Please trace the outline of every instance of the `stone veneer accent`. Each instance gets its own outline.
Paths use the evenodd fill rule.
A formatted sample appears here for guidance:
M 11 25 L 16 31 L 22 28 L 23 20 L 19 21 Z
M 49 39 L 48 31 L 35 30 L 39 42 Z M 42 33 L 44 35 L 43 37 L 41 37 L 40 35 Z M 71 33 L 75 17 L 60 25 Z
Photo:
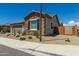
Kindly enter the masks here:
M 45 18 L 42 18 L 42 35 L 45 35 Z

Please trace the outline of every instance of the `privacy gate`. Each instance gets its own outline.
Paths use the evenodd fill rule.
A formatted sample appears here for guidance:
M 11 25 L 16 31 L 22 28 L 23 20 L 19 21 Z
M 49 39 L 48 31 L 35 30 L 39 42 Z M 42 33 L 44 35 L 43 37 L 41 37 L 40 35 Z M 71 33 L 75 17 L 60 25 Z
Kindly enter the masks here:
M 63 33 L 66 35 L 72 35 L 73 33 L 73 27 L 71 26 L 65 26 L 64 29 L 65 32 Z
M 55 33 L 59 33 L 61 35 L 77 35 L 77 26 L 60 26 L 55 28 Z

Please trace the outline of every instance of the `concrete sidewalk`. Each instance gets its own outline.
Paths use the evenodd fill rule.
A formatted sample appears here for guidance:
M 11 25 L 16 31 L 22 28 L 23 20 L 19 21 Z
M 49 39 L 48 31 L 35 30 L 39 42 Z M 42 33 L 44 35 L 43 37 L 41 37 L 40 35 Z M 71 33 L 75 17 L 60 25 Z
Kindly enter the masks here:
M 37 43 L 33 42 L 23 41 L 17 40 L 6 38 L 0 37 L 0 44 L 10 47 L 23 51 L 29 53 L 33 55 L 42 56 L 52 56 L 50 55 L 55 56 L 63 56 L 61 55 L 68 56 L 79 56 L 79 46 L 73 45 L 63 45 L 49 44 Z

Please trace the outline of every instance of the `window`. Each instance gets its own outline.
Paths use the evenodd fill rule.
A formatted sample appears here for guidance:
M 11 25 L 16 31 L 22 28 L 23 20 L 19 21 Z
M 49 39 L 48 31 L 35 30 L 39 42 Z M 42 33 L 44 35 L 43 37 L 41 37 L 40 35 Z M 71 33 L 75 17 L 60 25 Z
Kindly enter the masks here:
M 31 21 L 30 22 L 30 30 L 37 30 L 37 20 L 33 20 Z
M 53 29 L 53 24 L 51 22 L 51 29 Z

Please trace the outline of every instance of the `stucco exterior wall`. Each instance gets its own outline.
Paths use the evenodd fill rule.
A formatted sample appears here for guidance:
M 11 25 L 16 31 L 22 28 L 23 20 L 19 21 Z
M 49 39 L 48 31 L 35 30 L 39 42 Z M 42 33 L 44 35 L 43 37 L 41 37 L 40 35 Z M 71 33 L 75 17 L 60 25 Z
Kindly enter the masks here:
M 44 34 L 48 35 L 53 34 L 53 30 L 51 28 L 51 21 L 52 23 L 51 19 L 46 18 L 46 33 Z
M 52 27 L 50 26 L 55 27 L 59 26 L 58 21 L 55 19 L 58 19 L 54 16 L 52 19 L 46 18 L 46 35 L 53 35 L 54 31 L 54 28 L 50 28 Z M 51 24 L 52 22 L 52 26 Z
M 56 16 L 53 16 L 52 21 L 53 24 L 51 25 L 55 27 L 59 26 Z

